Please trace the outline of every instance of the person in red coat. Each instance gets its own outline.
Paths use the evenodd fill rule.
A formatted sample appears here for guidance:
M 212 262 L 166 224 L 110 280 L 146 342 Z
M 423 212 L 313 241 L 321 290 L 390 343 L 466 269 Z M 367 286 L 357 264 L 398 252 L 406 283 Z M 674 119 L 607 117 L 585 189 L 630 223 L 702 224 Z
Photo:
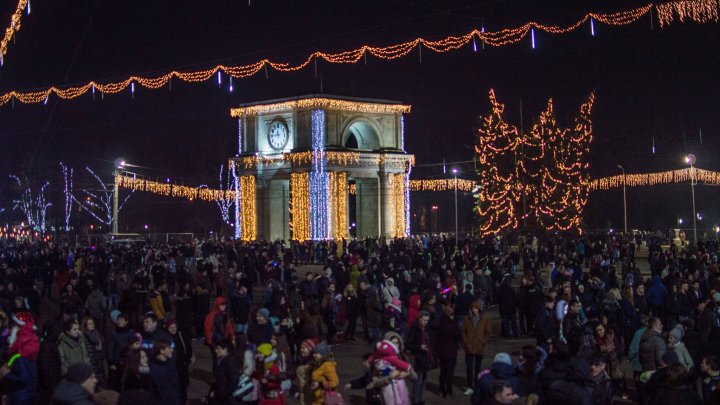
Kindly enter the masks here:
M 419 316 L 420 312 L 421 298 L 417 291 L 417 287 L 413 287 L 409 299 L 407 322 L 408 325 L 413 325 L 417 320 Z
M 227 311 L 227 302 L 225 298 L 221 296 L 215 299 L 214 308 L 205 316 L 204 327 L 205 343 L 210 346 L 215 342 L 223 338 L 226 338 L 232 341 L 234 338 L 234 329 L 229 315 Z

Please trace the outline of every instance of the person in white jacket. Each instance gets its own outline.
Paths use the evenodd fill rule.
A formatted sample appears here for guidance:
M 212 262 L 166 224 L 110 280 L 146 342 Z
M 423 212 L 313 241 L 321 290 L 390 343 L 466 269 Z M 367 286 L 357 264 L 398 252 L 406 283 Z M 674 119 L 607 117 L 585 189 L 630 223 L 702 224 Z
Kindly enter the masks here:
M 668 349 L 672 349 L 676 354 L 680 363 L 681 363 L 689 370 L 693 369 L 694 363 L 684 343 L 681 340 L 683 336 L 683 332 L 681 328 L 676 327 L 668 333 L 667 341 Z
M 383 290 L 383 299 L 386 305 L 392 304 L 393 299 L 400 299 L 400 294 L 399 289 L 395 286 L 394 279 L 390 277 L 385 282 L 385 287 Z

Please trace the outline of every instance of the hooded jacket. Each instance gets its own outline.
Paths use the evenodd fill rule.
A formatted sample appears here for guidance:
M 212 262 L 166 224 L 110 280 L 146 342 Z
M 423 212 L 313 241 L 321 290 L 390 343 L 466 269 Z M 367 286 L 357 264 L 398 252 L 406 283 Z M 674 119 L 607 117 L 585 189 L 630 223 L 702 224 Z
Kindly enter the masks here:
M 496 362 L 491 365 L 491 367 L 483 371 L 478 375 L 475 388 L 477 395 L 472 395 L 475 399 L 480 401 L 481 404 L 491 397 L 492 392 L 492 388 L 496 381 L 501 380 L 505 381 L 513 387 L 513 391 L 517 392 L 519 383 L 517 376 L 517 370 L 512 366 L 505 363 Z
M 586 405 L 593 405 L 593 383 L 590 377 L 590 367 L 587 361 L 581 358 L 576 358 L 571 360 L 563 380 L 559 380 L 551 384 L 546 394 L 546 403 L 551 404 Z
M 213 310 L 209 312 L 205 318 L 204 325 L 204 332 L 207 345 L 212 345 L 212 343 L 224 337 L 231 338 L 234 336 L 234 329 L 227 311 L 223 312 L 219 307 L 224 304 L 227 305 L 226 299 L 222 296 L 216 298 L 214 302 L 214 306 Z
M 665 300 L 667 293 L 667 289 L 662 283 L 660 276 L 656 274 L 652 279 L 652 283 L 651 287 L 647 290 L 647 299 L 650 305 L 659 306 L 663 304 Z
M 395 285 L 394 278 L 388 278 L 385 282 L 385 287 L 383 290 L 383 299 L 386 304 L 391 304 L 394 298 L 400 298 L 400 294 L 399 290 Z

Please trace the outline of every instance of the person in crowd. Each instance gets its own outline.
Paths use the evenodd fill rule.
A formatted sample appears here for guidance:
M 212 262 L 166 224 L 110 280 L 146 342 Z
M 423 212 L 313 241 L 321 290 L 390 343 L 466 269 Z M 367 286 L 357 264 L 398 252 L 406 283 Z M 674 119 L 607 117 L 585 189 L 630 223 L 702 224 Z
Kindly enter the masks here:
M 667 350 L 667 345 L 662 335 L 663 327 L 662 321 L 657 317 L 653 317 L 648 322 L 648 327 L 641 337 L 638 356 L 640 361 L 643 372 L 655 370 L 664 365 L 662 357 Z
M 194 363 L 195 359 L 191 340 L 184 335 L 182 331 L 178 328 L 178 324 L 176 320 L 172 319 L 166 322 L 166 331 L 172 336 L 174 349 L 173 356 L 175 362 L 180 390 L 180 403 L 183 404 L 187 403 L 187 389 L 190 383 L 189 376 L 189 371 L 190 365 Z
M 214 383 L 209 394 L 209 404 L 232 405 L 239 404 L 239 400 L 232 395 L 237 386 L 240 374 L 240 368 L 235 359 L 230 353 L 232 349 L 232 344 L 229 340 L 222 338 L 214 343 L 213 349 L 215 358 L 213 368 Z
M 64 325 L 64 330 L 58 341 L 58 349 L 61 360 L 61 374 L 65 375 L 70 366 L 74 364 L 86 364 L 92 366 L 92 361 L 78 321 L 73 319 L 68 319 Z
M 65 375 L 64 379 L 57 385 L 52 397 L 53 403 L 60 405 L 94 405 L 95 403 L 93 396 L 97 386 L 98 381 L 94 374 L 92 366 L 82 363 L 70 365 Z
M 484 370 L 476 376 L 475 386 L 471 401 L 474 405 L 485 404 L 493 395 L 492 387 L 498 381 L 504 381 L 513 387 L 513 392 L 516 392 L 519 386 L 519 382 L 517 376 L 517 371 L 512 364 L 512 358 L 508 353 L 500 352 L 495 355 L 492 363 L 489 369 Z
M 712 355 L 705 355 L 700 362 L 700 376 L 697 383 L 697 391 L 703 404 L 716 404 L 719 398 L 718 394 L 720 391 L 720 362 L 716 356 Z
M 274 333 L 274 328 L 270 320 L 270 311 L 266 308 L 262 308 L 256 311 L 255 321 L 250 326 L 248 332 L 248 338 L 249 342 L 257 346 L 264 343 L 270 343 L 272 336 Z
M 681 363 L 688 370 L 692 370 L 694 366 L 694 362 L 684 343 L 682 342 L 683 332 L 682 327 L 676 327 L 668 332 L 667 339 L 667 350 L 671 350 L 674 351 L 678 358 L 679 363 Z
M 325 402 L 325 397 L 331 392 L 335 392 L 339 384 L 339 379 L 336 370 L 336 363 L 330 348 L 326 342 L 321 342 L 315 348 L 313 354 L 313 368 L 311 374 L 310 387 L 313 391 L 313 405 L 323 405 Z
M 61 322 L 56 320 L 52 320 L 45 324 L 40 346 L 38 358 L 38 398 L 40 403 L 49 403 L 56 387 L 62 379 L 62 368 L 60 355 L 58 347 L 58 340 L 63 331 L 63 327 Z
M 357 321 L 361 314 L 361 306 L 362 302 L 356 290 L 355 283 L 351 281 L 345 288 L 343 295 L 343 301 L 347 316 L 347 326 L 345 330 L 345 336 L 347 341 L 354 341 L 356 332 Z M 357 266 L 353 266 L 356 270 L 357 270 Z
M 405 340 L 406 348 L 413 357 L 413 368 L 417 374 L 417 378 L 414 382 L 412 389 L 412 402 L 416 404 L 424 404 L 425 400 L 424 394 L 428 371 L 435 367 L 437 360 L 435 353 L 433 351 L 433 341 L 428 325 L 430 321 L 430 313 L 422 310 L 415 324 L 410 327 L 407 333 Z
M 127 315 L 120 313 L 114 319 L 115 328 L 108 341 L 108 348 L 107 352 L 108 358 L 108 378 L 110 387 L 115 390 L 119 391 L 121 386 L 121 381 L 122 375 L 119 364 L 122 359 L 122 354 L 129 345 L 128 341 L 130 336 L 136 333 L 129 325 Z
M 558 380 L 552 383 L 545 394 L 545 403 L 550 404 L 566 404 L 589 405 L 594 404 L 593 399 L 593 392 L 594 384 L 592 380 L 591 369 L 589 362 L 586 359 L 577 357 L 571 360 L 562 380 Z
M 497 381 L 492 388 L 492 396 L 489 401 L 487 405 L 502 405 L 513 404 L 519 397 L 514 391 L 512 385 L 506 382 L 502 381 Z
M 176 365 L 173 359 L 173 349 L 170 341 L 163 339 L 157 339 L 154 345 L 153 351 L 154 357 L 149 361 L 150 375 L 154 383 L 158 390 L 159 397 L 163 404 L 172 405 L 181 405 L 180 387 Z
M 0 369 L 0 377 L 10 391 L 11 404 L 34 405 L 37 398 L 37 379 L 38 375 L 37 362 L 40 347 L 38 338 L 33 331 L 34 325 L 34 319 L 28 310 L 13 314 L 13 326 L 8 341 L 7 355 L 10 359 Z
M 454 311 L 452 305 L 444 305 L 442 313 L 436 325 L 435 334 L 435 347 L 434 351 L 440 368 L 440 375 L 439 379 L 440 391 L 441 396 L 445 398 L 452 395 L 453 380 L 456 366 L 458 348 L 461 342 L 462 337 L 454 319 Z
M 159 390 L 150 374 L 150 360 L 145 350 L 139 348 L 129 351 L 124 366 L 122 382 L 122 391 L 135 390 L 142 390 L 151 394 L 153 398 L 159 401 L 160 397 Z
M 167 341 L 172 341 L 172 337 L 167 332 L 160 328 L 158 316 L 151 312 L 145 314 L 143 319 L 142 348 L 151 354 L 154 349 L 154 344 L 159 339 L 163 339 Z
M 261 384 L 261 403 L 271 405 L 285 405 L 285 393 L 282 388 L 283 373 L 281 373 L 280 367 L 277 363 L 278 357 L 277 353 L 273 352 L 273 346 L 269 343 L 263 343 L 257 347 L 257 360 L 260 365 L 256 371 L 256 378 Z
M 204 325 L 204 330 L 205 344 L 211 347 L 214 341 L 219 339 L 226 338 L 232 341 L 234 337 L 234 327 L 227 309 L 227 302 L 225 298 L 221 296 L 215 299 L 213 310 L 209 312 L 205 318 Z
M 100 332 L 96 328 L 96 324 L 94 318 L 90 317 L 85 317 L 82 321 L 82 330 L 83 338 L 85 342 L 96 379 L 98 380 L 98 384 L 103 384 L 107 382 L 105 370 L 105 349 L 103 339 Z
M 465 317 L 461 331 L 461 335 L 464 348 L 466 371 L 467 388 L 464 395 L 472 395 L 475 379 L 482 369 L 482 362 L 485 348 L 489 342 L 492 335 L 491 323 L 490 320 L 481 310 L 479 302 L 475 301 L 471 305 L 469 314 Z

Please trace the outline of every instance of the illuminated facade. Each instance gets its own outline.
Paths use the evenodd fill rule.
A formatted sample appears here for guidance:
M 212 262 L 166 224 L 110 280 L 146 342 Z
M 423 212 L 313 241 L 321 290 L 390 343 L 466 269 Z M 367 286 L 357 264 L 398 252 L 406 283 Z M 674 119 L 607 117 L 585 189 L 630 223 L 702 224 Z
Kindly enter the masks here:
M 242 184 L 255 186 L 254 193 L 244 190 L 238 194 L 240 210 L 236 225 L 242 239 L 275 239 L 313 240 L 373 236 L 406 236 L 409 232 L 409 173 L 415 156 L 405 153 L 403 114 L 410 113 L 410 107 L 397 102 L 319 95 L 315 95 L 241 105 L 231 110 L 231 115 L 238 120 L 238 153 L 231 161 Z M 356 193 L 349 194 L 351 187 Z

